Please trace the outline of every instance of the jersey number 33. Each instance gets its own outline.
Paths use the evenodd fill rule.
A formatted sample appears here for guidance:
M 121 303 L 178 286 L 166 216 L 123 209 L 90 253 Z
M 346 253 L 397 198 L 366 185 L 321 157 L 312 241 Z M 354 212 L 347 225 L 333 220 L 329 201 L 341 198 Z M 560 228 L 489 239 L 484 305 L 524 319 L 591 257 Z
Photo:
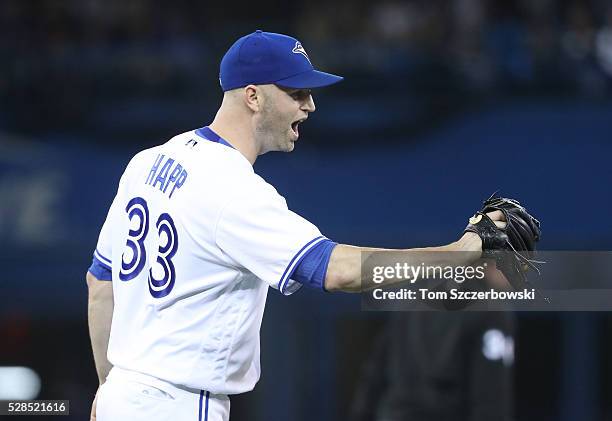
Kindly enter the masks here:
M 145 241 L 149 232 L 149 210 L 146 200 L 141 197 L 135 197 L 128 202 L 125 210 L 130 220 L 130 227 L 125 247 L 122 255 L 119 279 L 126 282 L 138 277 L 144 268 L 147 260 L 147 251 L 145 245 Z M 157 258 L 155 264 L 148 269 L 148 284 L 150 294 L 155 298 L 161 298 L 167 296 L 173 289 L 176 277 L 175 269 L 172 259 L 178 248 L 178 235 L 173 219 L 168 213 L 162 213 L 157 220 L 155 226 L 157 230 L 158 246 Z

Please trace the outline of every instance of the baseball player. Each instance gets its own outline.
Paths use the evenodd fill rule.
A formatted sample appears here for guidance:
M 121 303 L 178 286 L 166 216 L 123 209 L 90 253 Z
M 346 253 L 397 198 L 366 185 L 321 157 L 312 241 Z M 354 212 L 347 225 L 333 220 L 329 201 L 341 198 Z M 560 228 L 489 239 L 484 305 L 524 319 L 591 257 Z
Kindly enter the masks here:
M 229 419 L 230 402 L 228 396 L 252 390 L 260 375 L 259 332 L 269 286 L 288 296 L 304 285 L 324 291 L 361 291 L 361 254 L 377 250 L 338 244 L 325 237 L 315 225 L 289 210 L 283 196 L 254 172 L 253 165 L 259 155 L 272 151 L 292 151 L 299 137 L 299 127 L 315 109 L 311 89 L 338 83 L 342 77 L 315 70 L 302 44 L 290 36 L 258 31 L 238 39 L 221 59 L 220 82 L 225 96 L 212 124 L 178 135 L 163 144 L 136 154 L 126 167 L 101 232 L 87 278 L 89 289 L 89 326 L 95 362 L 101 385 L 92 406 L 92 418 L 100 421 L 133 420 L 217 421 Z M 431 250 L 469 250 L 479 257 L 483 241 L 476 233 L 466 233 L 457 242 Z M 490 214 L 496 225 L 503 225 L 501 212 Z

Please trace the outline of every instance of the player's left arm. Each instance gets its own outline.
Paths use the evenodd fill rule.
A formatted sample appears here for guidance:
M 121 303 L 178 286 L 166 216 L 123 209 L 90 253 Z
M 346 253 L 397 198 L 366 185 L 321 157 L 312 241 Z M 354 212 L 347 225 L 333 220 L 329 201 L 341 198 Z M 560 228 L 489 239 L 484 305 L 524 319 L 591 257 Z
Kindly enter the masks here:
M 107 360 L 107 351 L 110 333 L 114 303 L 113 299 L 112 282 L 98 279 L 91 272 L 87 272 L 86 278 L 89 290 L 88 299 L 88 322 L 91 342 L 96 369 L 100 384 L 104 383 L 109 372 L 112 367 L 111 363 Z

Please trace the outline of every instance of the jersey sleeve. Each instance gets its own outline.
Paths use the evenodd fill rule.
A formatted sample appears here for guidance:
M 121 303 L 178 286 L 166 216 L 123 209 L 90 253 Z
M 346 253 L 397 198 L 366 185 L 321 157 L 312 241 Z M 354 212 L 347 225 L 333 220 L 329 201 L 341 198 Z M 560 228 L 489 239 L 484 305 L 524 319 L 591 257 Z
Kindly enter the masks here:
M 118 213 L 124 212 L 121 208 L 122 195 L 125 190 L 125 185 L 128 172 L 139 155 L 138 153 L 128 164 L 118 183 L 117 192 L 110 207 L 103 225 L 100 231 L 97 244 L 93 254 L 93 260 L 89 270 L 98 280 L 112 280 L 112 257 L 113 231 L 117 228 L 119 221 Z
M 112 280 L 112 234 L 113 216 L 118 205 L 118 196 L 117 194 L 111 205 L 104 223 L 101 229 L 96 247 L 93 253 L 93 260 L 89 270 L 98 280 Z
M 289 295 L 300 288 L 301 284 L 290 278 L 298 265 L 313 247 L 326 239 L 320 232 L 317 227 L 302 217 L 288 209 L 285 199 L 277 193 L 273 187 L 261 180 L 257 180 L 242 188 L 232 197 L 222 210 L 216 226 L 215 240 L 220 249 L 235 261 L 262 280 L 285 295 Z
M 325 239 L 309 250 L 290 276 L 290 278 L 302 284 L 316 289 L 325 291 L 325 279 L 332 251 L 338 243 Z

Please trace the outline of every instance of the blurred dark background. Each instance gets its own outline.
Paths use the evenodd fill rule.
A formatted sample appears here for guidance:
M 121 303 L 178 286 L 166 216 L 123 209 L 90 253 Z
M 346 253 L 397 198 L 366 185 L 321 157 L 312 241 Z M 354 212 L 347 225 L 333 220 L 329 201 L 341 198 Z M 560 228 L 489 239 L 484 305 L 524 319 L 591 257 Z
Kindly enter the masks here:
M 0 285 L 0 365 L 31 367 L 41 378 L 40 399 L 71 399 L 72 419 L 85 419 L 97 384 L 87 333 L 85 271 L 123 168 L 134 152 L 210 122 L 223 95 L 218 85 L 218 62 L 235 39 L 256 29 L 286 33 L 299 37 L 316 67 L 345 76 L 345 82 L 313 94 L 318 110 L 303 127 L 296 150 L 291 155 L 273 154 L 259 158 L 254 168 L 286 197 L 290 207 L 318 225 L 322 232 L 336 241 L 367 246 L 408 247 L 440 244 L 456 240 L 473 210 L 493 191 L 523 200 L 543 222 L 543 250 L 611 250 L 612 115 L 612 3 L 608 0 L 567 0 L 329 1 L 287 2 L 273 1 L 222 3 L 183 0 L 160 2 L 141 0 L 1 0 L 0 5 L 0 261 L 3 270 Z M 232 398 L 232 420 L 345 420 L 359 368 L 386 314 L 361 312 L 359 297 L 308 291 L 286 298 L 271 290 L 262 335 L 262 379 L 253 393 Z M 516 343 L 516 411 L 518 420 L 612 420 L 612 318 L 606 313 L 519 313 Z

